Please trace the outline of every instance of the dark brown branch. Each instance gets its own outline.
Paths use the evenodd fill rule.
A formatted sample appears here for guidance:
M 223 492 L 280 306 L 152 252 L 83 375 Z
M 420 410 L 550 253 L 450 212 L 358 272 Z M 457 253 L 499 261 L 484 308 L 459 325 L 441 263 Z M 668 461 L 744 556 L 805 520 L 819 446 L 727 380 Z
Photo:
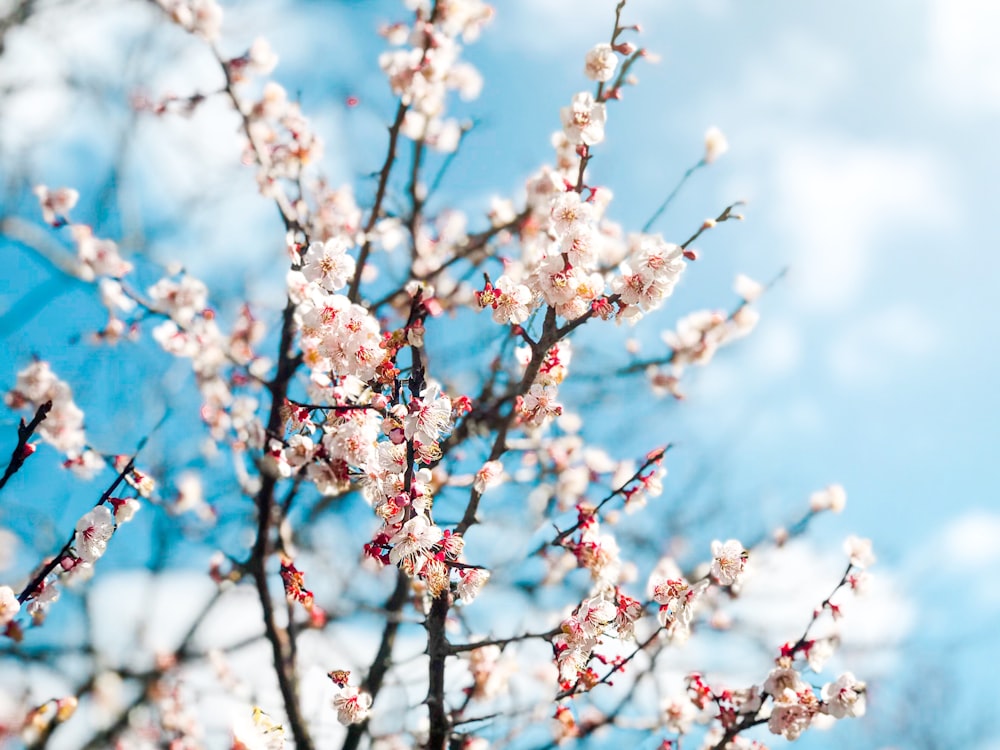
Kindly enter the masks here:
M 266 637 L 271 647 L 275 670 L 286 713 L 297 750 L 313 750 L 314 746 L 298 700 L 297 673 L 290 631 L 279 627 L 276 620 L 276 609 L 270 590 L 266 567 L 271 550 L 270 540 L 275 503 L 276 478 L 264 472 L 261 477 L 261 485 L 255 499 L 258 514 L 256 539 L 247 568 L 253 577 L 258 596 L 262 606 Z M 284 311 L 280 340 L 277 372 L 271 384 L 272 402 L 267 427 L 269 434 L 283 431 L 284 423 L 282 412 L 290 382 L 297 368 L 298 359 L 290 354 L 294 335 L 294 317 L 295 305 L 289 298 Z
M 73 545 L 75 538 L 75 531 L 51 560 L 45 564 L 18 595 L 18 601 L 22 604 L 32 597 L 45 580 L 59 565 L 64 556 L 68 554 Z M 107 502 L 126 477 L 134 468 L 136 458 L 145 446 L 149 438 L 163 423 L 166 418 L 166 414 L 154 427 L 152 431 L 140 440 L 135 452 L 113 482 L 103 493 L 94 507 L 100 506 Z
M 410 587 L 410 577 L 401 570 L 397 570 L 396 586 L 385 604 L 385 625 L 378 650 L 366 677 L 362 684 L 361 689 L 369 693 L 374 701 L 380 691 L 385 677 L 392 663 L 392 652 L 400 624 L 400 613 L 407 600 Z M 356 750 L 368 727 L 369 720 L 365 719 L 362 723 L 350 725 L 343 746 L 343 750 Z
M 632 483 L 639 480 L 643 472 L 655 464 L 661 461 L 667 452 L 672 448 L 674 444 L 667 445 L 650 453 L 644 462 L 629 479 L 625 481 L 622 485 L 605 496 L 594 509 L 592 515 L 597 516 L 602 508 L 613 499 L 624 492 Z M 547 546 L 558 546 L 563 541 L 583 526 L 584 520 L 579 520 L 575 524 L 560 532 L 550 542 L 540 545 L 531 555 L 540 554 Z
M 409 106 L 400 100 L 395 119 L 389 130 L 389 143 L 385 161 L 380 171 L 377 189 L 374 202 L 369 219 L 364 228 L 365 238 L 357 261 L 355 274 L 348 289 L 348 297 L 352 302 L 357 303 L 362 275 L 370 254 L 372 246 L 370 235 L 380 217 L 382 205 L 385 199 L 389 176 L 395 161 L 401 127 Z
M 28 442 L 35 431 L 45 419 L 53 407 L 53 403 L 50 399 L 38 407 L 32 420 L 27 424 L 22 417 L 18 429 L 18 441 L 12 453 L 10 461 L 3 474 L 0 478 L 0 489 L 3 489 L 10 477 L 20 469 L 29 455 L 34 451 L 29 447 Z
M 455 644 L 450 647 L 451 654 L 456 654 L 476 650 L 480 648 L 493 645 L 504 646 L 514 643 L 534 639 L 539 639 L 548 640 L 561 632 L 561 627 L 557 627 L 548 631 L 539 633 L 527 633 L 506 638 L 490 639 L 486 639 L 470 643 L 460 644 Z
M 429 660 L 429 678 L 427 702 L 430 725 L 430 729 L 427 750 L 446 750 L 451 729 L 451 722 L 445 704 L 445 667 L 451 648 L 445 633 L 445 625 L 450 604 L 448 593 L 444 593 L 433 600 L 430 613 L 425 624 L 428 638 L 427 649 Z

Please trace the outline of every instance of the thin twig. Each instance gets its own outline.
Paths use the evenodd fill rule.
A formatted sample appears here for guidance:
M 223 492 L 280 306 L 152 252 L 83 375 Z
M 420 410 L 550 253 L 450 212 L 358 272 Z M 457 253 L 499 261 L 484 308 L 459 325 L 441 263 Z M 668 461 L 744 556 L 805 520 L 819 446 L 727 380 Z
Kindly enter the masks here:
M 32 420 L 26 424 L 22 418 L 18 427 L 18 441 L 12 453 L 10 461 L 3 474 L 0 478 L 0 489 L 3 489 L 10 477 L 20 469 L 29 455 L 34 451 L 29 448 L 28 442 L 35 431 L 45 419 L 53 407 L 53 402 L 49 400 L 39 406 Z

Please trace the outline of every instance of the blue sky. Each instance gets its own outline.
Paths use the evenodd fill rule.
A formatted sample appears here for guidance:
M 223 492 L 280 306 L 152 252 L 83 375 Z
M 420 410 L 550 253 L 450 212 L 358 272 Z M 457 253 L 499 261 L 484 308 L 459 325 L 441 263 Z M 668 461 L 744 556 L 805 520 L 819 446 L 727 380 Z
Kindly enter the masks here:
M 645 27 L 639 41 L 663 59 L 636 69 L 640 82 L 609 112 L 608 141 L 597 150 L 591 177 L 616 192 L 611 215 L 627 227 L 641 226 L 683 171 L 700 157 L 705 128 L 718 125 L 732 148 L 717 164 L 697 174 L 657 228 L 677 242 L 733 199 L 748 199 L 745 223 L 721 227 L 698 244 L 703 252 L 660 320 L 665 328 L 687 310 L 732 305 L 731 278 L 740 271 L 765 281 L 787 266 L 789 275 L 764 299 L 759 330 L 688 380 L 689 402 L 669 411 L 670 424 L 699 457 L 719 455 L 727 499 L 763 526 L 783 523 L 819 487 L 838 481 L 848 489 L 848 507 L 843 516 L 825 519 L 814 538 L 832 551 L 850 531 L 874 538 L 880 566 L 920 612 L 917 628 L 908 632 L 901 662 L 930 661 L 985 694 L 993 683 L 983 666 L 1000 658 L 987 624 L 1000 620 L 1000 589 L 990 573 L 1000 558 L 1000 511 L 996 500 L 998 309 L 987 302 L 1000 275 L 1000 229 L 993 220 L 1000 152 L 994 141 L 1000 116 L 1000 7 L 990 0 L 896 0 L 835 3 L 633 0 L 624 17 Z M 614 2 L 513 0 L 499 4 L 496 22 L 467 53 L 487 80 L 481 100 L 459 110 L 478 121 L 441 190 L 475 217 L 494 194 L 517 194 L 524 178 L 550 156 L 548 137 L 558 126 L 558 108 L 583 88 L 582 54 L 609 34 Z M 263 28 L 281 58 L 276 77 L 301 96 L 327 139 L 327 168 L 335 181 L 356 181 L 379 164 L 391 103 L 373 62 L 381 46 L 373 25 L 400 15 L 395 3 L 244 4 L 228 13 L 223 46 L 238 52 Z M 80 27 L 36 31 L 37 38 L 9 41 L 18 66 L 0 67 L 0 80 L 34 79 L 0 127 L 3 159 L 19 153 L 50 184 L 98 185 L 125 119 L 109 104 L 127 88 L 112 89 L 73 110 L 58 88 L 43 83 L 80 56 L 109 79 L 121 68 L 121 50 L 151 18 L 142 5 L 123 4 Z M 170 222 L 162 200 L 227 186 L 199 211 L 195 231 L 158 237 L 156 252 L 165 259 L 196 235 L 212 252 L 189 253 L 186 263 L 234 288 L 268 289 L 257 268 L 236 266 L 243 246 L 264 231 L 282 237 L 269 209 L 253 203 L 253 182 L 227 183 L 239 154 L 225 123 L 208 109 L 184 127 L 145 123 L 129 163 L 134 187 L 109 230 L 129 230 L 130 214 Z M 211 65 L 194 42 L 160 35 L 156 41 L 173 62 L 137 53 L 133 79 L 185 93 Z M 38 278 L 36 262 L 14 255 L 15 272 L 0 289 L 0 313 L 23 290 L 21 278 Z M 28 327 L 0 340 L 0 361 L 23 360 L 40 328 Z M 971 638 L 977 647 L 946 662 L 942 652 Z M 654 354 L 658 328 L 649 326 L 635 333 Z M 100 401 L 101 385 L 75 385 L 82 399 Z M 118 372 L 113 356 L 97 355 L 102 372 Z M 636 446 L 662 423 L 637 425 Z M 361 107 L 344 107 L 347 94 L 360 96 Z

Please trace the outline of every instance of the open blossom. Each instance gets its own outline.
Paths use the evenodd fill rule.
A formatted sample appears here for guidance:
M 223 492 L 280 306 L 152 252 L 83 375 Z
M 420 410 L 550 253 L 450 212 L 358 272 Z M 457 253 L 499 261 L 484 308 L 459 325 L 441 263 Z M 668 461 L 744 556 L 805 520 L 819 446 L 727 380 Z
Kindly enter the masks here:
M 497 280 L 494 290 L 493 311 L 493 320 L 500 324 L 523 324 L 530 315 L 530 307 L 533 297 L 529 287 L 516 282 L 504 275 Z
M 698 712 L 694 704 L 685 696 L 675 696 L 667 699 L 663 704 L 662 708 L 665 728 L 669 731 L 684 735 L 689 732 Z
M 156 0 L 172 18 L 178 24 L 190 32 L 198 35 L 211 42 L 217 39 L 221 30 L 222 16 L 222 9 L 215 0 Z
M 811 691 L 808 687 L 804 693 L 796 693 L 789 689 L 783 690 L 774 696 L 774 703 L 771 714 L 768 720 L 768 727 L 771 732 L 782 736 L 786 739 L 791 741 L 797 739 L 809 726 L 817 710 L 817 703 Z
M 28 406 L 37 407 L 48 401 L 52 401 L 52 407 L 46 419 L 39 425 L 38 434 L 41 438 L 61 452 L 69 454 L 69 465 L 72 469 L 77 459 L 93 452 L 85 450 L 84 413 L 73 401 L 72 392 L 68 384 L 58 378 L 52 371 L 47 362 L 41 360 L 30 363 L 18 373 L 14 388 L 5 395 L 4 402 L 13 409 L 20 409 Z
M 354 276 L 355 268 L 355 259 L 347 253 L 348 244 L 344 239 L 337 237 L 322 243 L 316 242 L 311 244 L 302 259 L 302 273 L 308 281 L 316 283 L 329 292 L 335 292 L 345 287 Z
M 34 188 L 34 193 L 38 198 L 42 211 L 44 222 L 53 225 L 57 225 L 66 218 L 69 212 L 76 204 L 79 198 L 79 194 L 76 190 L 69 188 L 61 188 L 50 190 L 44 185 L 39 185 Z
M 451 418 L 452 408 L 450 399 L 446 396 L 442 395 L 437 387 L 427 389 L 421 394 L 421 398 L 412 400 L 409 409 L 409 413 L 404 420 L 404 433 L 407 440 L 412 439 L 424 445 L 435 443 L 447 432 L 451 430 Z
M 561 109 L 561 118 L 564 131 L 569 142 L 573 144 L 592 145 L 599 143 L 604 139 L 606 116 L 606 105 L 596 102 L 591 94 L 586 92 L 581 92 L 574 96 L 571 105 Z
M 586 54 L 584 74 L 591 80 L 599 82 L 608 82 L 614 75 L 618 61 L 617 55 L 609 43 L 599 43 Z
M 79 274 L 84 280 L 91 281 L 100 276 L 109 276 L 115 278 L 121 278 L 132 270 L 133 265 L 120 257 L 117 246 L 112 240 L 96 238 L 88 225 L 76 224 L 71 226 L 71 232 L 77 247 L 77 253 L 80 264 Z
M 359 723 L 365 720 L 370 712 L 372 701 L 371 695 L 352 686 L 344 686 L 338 695 L 334 697 L 333 704 L 338 714 L 338 720 L 341 724 L 348 725 Z
M 851 564 L 856 567 L 864 569 L 875 563 L 876 558 L 872 550 L 872 540 L 852 535 L 844 542 L 844 550 L 848 554 Z
M 457 592 L 458 596 L 464 604 L 469 604 L 476 598 L 491 576 L 490 571 L 478 568 L 471 568 L 469 569 L 460 571 L 457 586 Z
M 581 224 L 585 225 L 590 223 L 594 217 L 594 209 L 590 204 L 583 201 L 578 193 L 574 191 L 568 191 L 553 198 L 550 214 L 553 224 L 553 229 L 560 234 L 564 234 L 576 228 Z
M 711 575 L 717 579 L 724 586 L 732 585 L 737 582 L 744 569 L 748 556 L 747 552 L 738 540 L 730 539 L 724 543 L 718 540 L 712 542 L 712 548 L 713 560 L 711 568 Z
M 634 317 L 640 311 L 648 311 L 658 308 L 667 297 L 671 296 L 678 281 L 686 266 L 683 257 L 683 251 L 679 246 L 666 242 L 660 235 L 636 235 L 630 241 L 632 258 L 621 264 L 621 275 L 613 280 L 613 289 L 624 305 L 637 307 L 628 313 Z
M 690 627 L 693 620 L 695 607 L 700 595 L 708 588 L 708 581 L 701 581 L 692 586 L 676 571 L 671 571 L 677 576 L 652 582 L 653 599 L 660 605 L 658 620 L 662 626 L 666 628 L 671 637 L 682 643 L 690 636 Z
M 0 626 L 3 626 L 11 622 L 20 610 L 20 604 L 14 592 L 10 586 L 0 586 Z
M 430 523 L 424 515 L 418 515 L 405 523 L 398 533 L 390 539 L 390 543 L 394 545 L 390 555 L 390 563 L 397 565 L 406 560 L 412 561 L 421 555 L 426 553 L 441 540 L 443 533 L 440 528 Z
M 808 685 L 801 677 L 798 671 L 791 667 L 782 667 L 780 666 L 775 668 L 770 672 L 763 685 L 764 691 L 770 695 L 777 696 L 787 690 L 793 693 L 800 693 L 808 689 Z
M 115 530 L 114 520 L 111 512 L 104 504 L 96 507 L 79 519 L 76 525 L 76 531 L 74 539 L 74 547 L 77 557 L 87 563 L 93 563 L 105 553 L 108 542 Z
M 253 707 L 252 719 L 248 720 L 244 717 L 237 718 L 232 728 L 233 742 L 231 750 L 285 750 L 285 731 L 282 725 L 277 723 L 266 713 L 258 707 Z
M 726 342 L 731 330 L 727 327 L 725 314 L 720 311 L 705 310 L 692 312 L 679 320 L 675 331 L 664 331 L 661 338 L 673 351 L 672 363 L 675 369 L 682 368 L 688 364 L 705 365 L 709 363 L 720 346 Z
M 866 683 L 857 680 L 850 671 L 842 675 L 833 683 L 827 683 L 822 690 L 825 712 L 837 719 L 848 717 L 860 717 L 864 715 L 866 710 L 865 696 L 866 690 Z
M 557 389 L 553 386 L 543 386 L 536 382 L 531 387 L 521 402 L 519 409 L 520 417 L 527 426 L 540 426 L 547 418 L 561 415 L 563 410 L 562 405 L 556 401 Z
M 268 40 L 263 37 L 257 37 L 252 44 L 247 55 L 250 70 L 256 74 L 261 75 L 269 75 L 277 65 L 278 57 L 272 48 Z
M 474 489 L 481 494 L 488 489 L 498 486 L 503 483 L 503 465 L 501 461 L 495 460 L 486 462 L 475 475 L 474 484 Z
M 186 274 L 178 280 L 163 278 L 148 289 L 149 296 L 158 309 L 168 315 L 178 323 L 184 326 L 190 326 L 195 316 L 204 311 L 207 305 L 208 293 L 206 286 L 201 280 Z

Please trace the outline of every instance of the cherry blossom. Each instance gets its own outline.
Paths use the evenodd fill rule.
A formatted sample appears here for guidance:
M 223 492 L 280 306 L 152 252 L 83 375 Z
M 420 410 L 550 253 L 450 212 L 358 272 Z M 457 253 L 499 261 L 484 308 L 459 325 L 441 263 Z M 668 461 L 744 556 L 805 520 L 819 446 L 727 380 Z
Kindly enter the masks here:
M 430 388 L 421 393 L 421 397 L 413 399 L 409 407 L 409 412 L 404 421 L 404 433 L 407 440 L 415 440 L 426 445 L 436 443 L 451 427 L 451 416 L 452 408 L 450 398 L 440 393 L 439 388 Z
M 483 569 L 473 568 L 464 571 L 460 571 L 457 586 L 457 593 L 459 598 L 467 605 L 471 603 L 479 594 L 482 589 L 489 580 L 491 575 L 489 571 Z
M 73 188 L 58 188 L 50 191 L 46 185 L 37 185 L 33 191 L 39 201 L 42 211 L 44 221 L 48 224 L 55 226 L 67 221 L 69 211 L 73 209 L 79 198 L 79 193 Z
M 876 558 L 872 550 L 872 540 L 852 535 L 845 540 L 844 549 L 848 555 L 853 566 L 863 569 L 868 567 L 875 563 Z
M 78 520 L 74 540 L 74 549 L 78 558 L 86 563 L 93 563 L 105 553 L 108 541 L 115 531 L 114 519 L 110 510 L 104 504 L 96 507 Z
M 232 729 L 232 750 L 284 750 L 286 745 L 284 727 L 276 722 L 266 713 L 258 707 L 253 707 L 251 718 L 239 717 L 234 723 Z
M 366 719 L 372 706 L 372 698 L 370 694 L 360 691 L 357 687 L 349 686 L 344 686 L 333 700 L 334 707 L 337 711 L 337 717 L 340 724 L 348 725 L 360 723 Z
M 818 704 L 810 689 L 806 688 L 803 693 L 797 693 L 787 688 L 774 696 L 774 704 L 767 725 L 771 732 L 782 736 L 788 740 L 795 740 L 808 728 L 818 708 Z
M 588 146 L 597 144 L 604 140 L 606 116 L 606 105 L 596 102 L 590 93 L 582 92 L 574 96 L 571 105 L 561 109 L 561 118 L 564 131 L 569 142 L 573 144 L 580 144 Z
M 518 660 L 536 648 L 553 657 L 529 676 L 557 682 L 554 739 L 597 733 L 616 719 L 597 711 L 616 684 L 639 684 L 661 649 L 686 642 L 697 624 L 722 630 L 740 623 L 721 603 L 737 591 L 750 553 L 736 539 L 712 542 L 710 564 L 686 570 L 664 557 L 649 576 L 645 598 L 630 595 L 638 575 L 631 534 L 642 527 L 632 518 L 624 536 L 615 525 L 665 489 L 664 448 L 649 452 L 644 463 L 595 442 L 610 433 L 592 424 L 580 382 L 569 381 L 577 329 L 613 319 L 634 323 L 669 300 L 698 252 L 689 245 L 731 213 L 707 220 L 683 246 L 648 232 L 633 233 L 612 219 L 615 193 L 588 171 L 620 87 L 637 81 L 621 69 L 649 56 L 628 40 L 640 27 L 622 22 L 618 4 L 612 37 L 586 53 L 583 73 L 598 89 L 577 94 L 563 107 L 548 157 L 510 197 L 495 196 L 488 206 L 443 207 L 432 172 L 461 146 L 472 124 L 448 111 L 453 98 L 476 99 L 483 77 L 462 55 L 494 13 L 482 0 L 405 0 L 412 17 L 381 30 L 391 47 L 377 61 L 397 101 L 384 162 L 370 189 L 328 183 L 319 170 L 324 145 L 294 96 L 268 77 L 278 58 L 262 37 L 236 58 L 221 56 L 239 40 L 220 40 L 223 10 L 215 0 L 156 0 L 215 59 L 217 84 L 188 81 L 188 93 L 138 107 L 144 112 L 192 114 L 205 100 L 229 108 L 248 176 L 279 210 L 284 285 L 276 299 L 209 302 L 209 284 L 173 264 L 164 271 L 139 252 L 125 261 L 116 243 L 66 216 L 80 197 L 71 188 L 35 189 L 50 235 L 66 226 L 78 253 L 74 272 L 91 284 L 108 317 L 94 342 L 105 345 L 149 336 L 171 355 L 189 359 L 204 455 L 164 469 L 168 492 L 157 495 L 153 479 L 125 454 L 112 462 L 119 475 L 56 557 L 41 563 L 24 598 L 31 620 L 40 625 L 61 587 L 88 580 L 114 532 L 146 503 L 166 508 L 182 529 L 196 516 L 222 525 L 209 574 L 217 585 L 256 591 L 290 739 L 308 748 L 312 709 L 303 717 L 294 686 L 306 686 L 304 638 L 338 638 L 319 602 L 333 601 L 339 622 L 355 616 L 359 602 L 385 617 L 385 645 L 401 622 L 422 621 L 426 634 L 427 729 L 407 720 L 359 739 L 388 747 L 486 746 L 464 705 L 503 697 Z M 777 665 L 760 684 L 731 691 L 692 673 L 685 698 L 675 697 L 635 718 L 636 726 L 686 735 L 695 721 L 708 724 L 706 746 L 752 747 L 738 732 L 766 722 L 771 731 L 792 741 L 814 722 L 864 714 L 866 686 L 848 672 L 816 694 L 796 668 L 822 669 L 839 640 L 809 631 L 804 636 L 781 647 Z M 662 333 L 667 353 L 640 358 L 636 344 L 629 373 L 648 372 L 656 387 L 680 397 L 679 379 L 686 365 L 708 365 L 718 349 L 753 330 L 764 285 L 740 275 L 734 285 L 738 306 L 676 314 L 676 329 Z M 198 746 L 206 735 L 189 703 L 190 643 L 159 656 L 141 707 L 114 739 L 123 745 Z M 81 475 L 96 475 L 105 461 L 88 440 L 71 388 L 40 359 L 23 368 L 4 400 L 15 410 L 53 404 L 36 435 L 65 454 L 64 466 Z M 498 621 L 486 640 L 470 631 L 477 611 L 467 610 L 486 585 L 509 587 L 520 577 L 500 568 L 519 535 L 537 535 L 523 591 L 532 594 L 521 625 Z M 332 706 L 341 725 L 365 724 L 382 685 L 410 683 L 412 675 L 381 649 L 361 688 L 349 686 L 347 671 L 329 672 L 337 690 Z M 286 729 L 256 707 L 232 726 L 233 750 L 274 750 L 285 745 Z M 441 356 L 441 342 L 474 311 L 490 308 L 493 322 L 478 319 L 477 371 L 470 374 L 463 359 Z M 397 586 L 385 604 L 346 568 L 321 582 L 316 566 L 341 566 L 346 555 Z M 321 526 L 360 494 L 375 516 L 354 548 L 349 541 L 357 526 Z M 852 566 L 838 588 L 862 586 L 861 568 L 874 562 L 870 541 L 852 538 L 846 547 Z M 0 624 L 11 638 L 23 636 L 16 592 L 0 585 Z M 811 513 L 844 508 L 845 491 L 835 484 L 809 498 Z M 246 688 L 217 652 L 209 657 L 226 689 L 237 696 Z M 726 138 L 716 127 L 705 133 L 703 167 L 726 152 Z M 212 491 L 235 498 L 210 505 L 194 466 L 212 473 Z M 64 699 L 37 714 L 48 721 L 75 702 Z M 324 543 L 299 526 L 315 519 Z M 276 597 L 275 557 L 287 602 Z M 591 707 L 567 699 L 594 690 Z M 839 613 L 828 597 L 814 614 Z M 568 604 L 559 587 L 579 588 Z M 296 562 L 311 570 L 312 592 Z M 514 502 L 517 523 L 502 520 Z M 508 480 L 506 491 L 482 497 Z M 630 716 L 643 707 L 621 704 Z
M 596 45 L 587 53 L 584 71 L 586 76 L 591 80 L 599 82 L 608 82 L 614 75 L 618 61 L 617 55 L 609 43 L 601 43 Z
M 860 717 L 864 715 L 866 710 L 866 686 L 864 682 L 858 681 L 851 672 L 846 672 L 833 683 L 827 683 L 823 688 L 821 693 L 824 703 L 823 711 L 838 719 L 849 717 Z
M 416 558 L 427 553 L 441 540 L 443 533 L 440 528 L 430 523 L 424 515 L 418 515 L 406 522 L 398 532 L 389 541 L 394 545 L 389 558 L 392 564 L 398 565 L 405 561 L 413 562 Z
M 100 276 L 109 276 L 115 278 L 121 278 L 130 272 L 133 268 L 132 264 L 122 259 L 119 254 L 117 246 L 113 241 L 106 239 L 99 239 L 94 236 L 92 229 L 88 226 L 76 223 L 69 228 L 77 247 L 80 275 L 84 280 L 91 281 Z
M 310 245 L 302 260 L 302 273 L 308 281 L 316 283 L 329 292 L 335 292 L 345 287 L 353 277 L 355 270 L 355 260 L 347 253 L 348 243 L 340 238 L 332 238 L 323 243 L 315 242 Z
M 689 732 L 697 716 L 697 710 L 690 700 L 681 696 L 674 696 L 666 699 L 661 706 L 664 718 L 664 725 L 668 731 L 680 734 L 685 734 Z
M 86 449 L 86 438 L 84 430 L 84 412 L 74 403 L 70 387 L 53 373 L 47 362 L 39 360 L 30 364 L 19 372 L 14 388 L 5 394 L 5 403 L 12 408 L 38 407 L 51 400 L 52 406 L 46 418 L 38 427 L 38 433 L 44 441 L 68 455 L 67 466 L 75 469 L 79 463 L 80 475 L 85 475 L 103 466 L 103 461 L 91 451 Z
M 475 475 L 474 488 L 481 494 L 492 488 L 500 485 L 503 481 L 503 465 L 501 461 L 493 460 L 485 463 Z
M 0 586 L 0 626 L 4 626 L 15 618 L 20 609 L 20 603 L 11 586 Z
M 716 540 L 711 544 L 713 559 L 710 573 L 721 585 L 728 586 L 735 584 L 743 572 L 748 556 L 747 552 L 738 540 L 730 539 L 724 543 Z

